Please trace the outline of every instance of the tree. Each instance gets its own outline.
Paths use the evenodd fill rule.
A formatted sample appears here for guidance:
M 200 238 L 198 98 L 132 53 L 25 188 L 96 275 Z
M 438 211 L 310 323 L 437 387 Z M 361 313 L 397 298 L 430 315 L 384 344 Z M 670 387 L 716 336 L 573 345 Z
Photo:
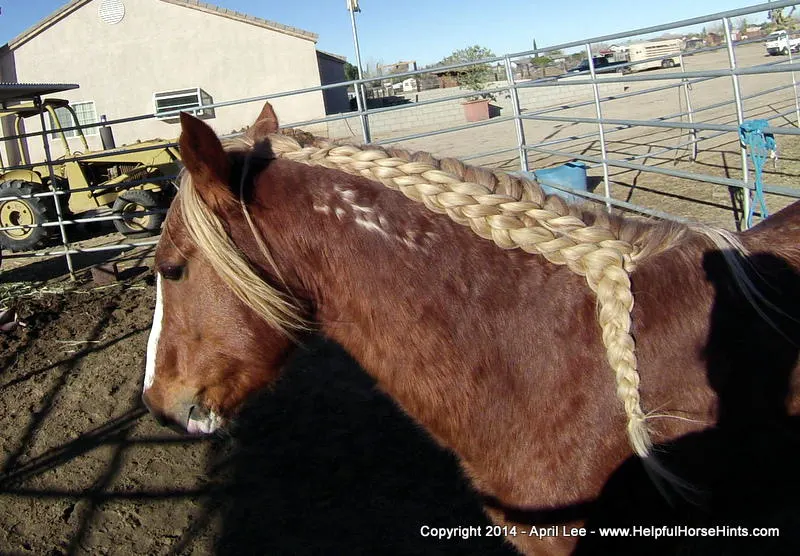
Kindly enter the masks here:
M 738 22 L 736 26 L 736 27 L 740 33 L 741 34 L 745 34 L 747 30 L 747 29 L 750 25 L 746 17 L 743 16 Z
M 472 90 L 478 93 L 468 98 L 475 100 L 481 98 L 494 100 L 494 94 L 484 92 L 487 82 L 492 78 L 492 73 L 491 66 L 487 63 L 479 63 L 472 65 L 456 69 L 456 81 L 460 87 Z M 438 65 L 444 66 L 467 62 L 477 62 L 485 59 L 494 57 L 494 53 L 488 48 L 476 45 L 457 50 L 442 60 Z
M 720 36 L 724 36 L 725 34 L 725 29 L 723 23 L 719 22 L 721 23 L 712 24 L 709 28 L 709 33 L 712 33 Z
M 345 77 L 346 81 L 351 81 L 359 79 L 358 72 L 358 68 L 354 65 L 348 62 L 345 62 L 344 69 Z
M 553 59 L 546 55 L 542 55 L 531 59 L 530 62 L 535 66 L 541 68 L 545 67 L 549 65 L 553 62 Z
M 792 17 L 796 7 L 792 7 L 789 11 L 788 15 L 785 15 L 783 9 L 773 9 L 768 11 L 768 20 L 771 22 L 769 26 L 771 30 L 793 30 L 797 24 L 796 20 Z
M 362 67 L 364 76 L 367 77 L 379 77 L 383 75 L 383 59 L 367 58 Z

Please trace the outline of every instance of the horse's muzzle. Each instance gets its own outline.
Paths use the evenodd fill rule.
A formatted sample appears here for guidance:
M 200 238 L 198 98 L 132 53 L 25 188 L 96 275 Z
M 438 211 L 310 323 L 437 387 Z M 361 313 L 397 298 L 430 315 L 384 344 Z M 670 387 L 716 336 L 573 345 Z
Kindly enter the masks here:
M 187 402 L 177 404 L 168 412 L 160 411 L 156 409 L 148 398 L 148 394 L 146 391 L 142 396 L 142 400 L 144 404 L 159 424 L 182 434 L 187 434 L 187 428 L 194 404 Z

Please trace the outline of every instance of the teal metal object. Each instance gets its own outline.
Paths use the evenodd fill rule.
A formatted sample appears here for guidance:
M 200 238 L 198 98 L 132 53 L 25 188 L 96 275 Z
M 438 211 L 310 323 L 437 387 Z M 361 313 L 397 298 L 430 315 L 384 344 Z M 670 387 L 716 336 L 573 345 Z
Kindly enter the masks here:
M 752 227 L 756 203 L 758 203 L 762 219 L 767 218 L 769 214 L 763 190 L 762 174 L 764 165 L 769 158 L 777 158 L 777 145 L 773 134 L 763 131 L 770 126 L 768 121 L 763 119 L 744 121 L 739 127 L 739 136 L 741 143 L 749 152 L 754 168 L 754 189 L 753 198 L 746 219 L 746 227 Z M 745 194 L 750 195 L 749 190 L 745 190 Z
M 539 183 L 546 195 L 557 195 L 571 203 L 579 203 L 586 200 L 582 197 L 552 186 L 557 186 L 579 191 L 588 191 L 587 172 L 586 166 L 583 162 L 575 161 L 560 166 L 523 173 L 527 177 L 532 177 Z

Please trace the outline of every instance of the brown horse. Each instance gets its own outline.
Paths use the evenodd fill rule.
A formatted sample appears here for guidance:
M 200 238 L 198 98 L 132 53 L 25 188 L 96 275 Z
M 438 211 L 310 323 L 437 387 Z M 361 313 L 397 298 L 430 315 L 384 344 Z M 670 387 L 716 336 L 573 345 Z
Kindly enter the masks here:
M 170 210 L 156 255 L 157 302 L 147 355 L 143 400 L 158 418 L 194 433 L 210 433 L 225 425 L 253 392 L 274 383 L 290 351 L 313 329 L 341 344 L 375 380 L 379 386 L 440 443 L 454 451 L 475 489 L 485 496 L 488 516 L 505 530 L 508 540 L 526 554 L 563 554 L 573 549 L 580 537 L 544 529 L 542 525 L 578 526 L 593 519 L 585 510 L 608 489 L 609 479 L 635 451 L 645 458 L 653 480 L 668 500 L 674 492 L 700 506 L 707 491 L 700 475 L 675 471 L 668 447 L 728 423 L 785 430 L 800 406 L 796 385 L 798 322 L 791 314 L 800 298 L 796 269 L 800 266 L 800 205 L 794 205 L 737 238 L 711 229 L 603 216 L 544 197 L 537 186 L 462 165 L 401 152 L 301 144 L 278 133 L 278 120 L 268 105 L 243 139 L 224 146 L 205 123 L 182 114 L 181 152 L 186 168 L 177 201 Z M 453 220 L 463 223 L 506 249 L 500 249 Z M 649 438 L 655 440 L 659 461 L 650 452 Z M 401 189 L 410 199 L 374 180 Z M 545 254 L 545 259 L 512 247 Z

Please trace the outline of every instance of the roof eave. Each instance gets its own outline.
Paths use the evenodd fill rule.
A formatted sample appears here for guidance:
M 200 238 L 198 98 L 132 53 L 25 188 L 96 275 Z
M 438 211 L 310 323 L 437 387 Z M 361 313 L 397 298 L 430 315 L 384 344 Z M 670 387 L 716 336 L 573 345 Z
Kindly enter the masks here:
M 223 17 L 236 21 L 267 29 L 316 43 L 319 37 L 318 34 L 264 19 L 205 3 L 194 0 L 162 0 L 160 1 L 175 5 L 188 8 Z
M 318 34 L 227 9 L 219 8 L 210 4 L 203 3 L 196 0 L 161 0 L 161 1 L 179 6 L 188 8 L 223 17 L 240 22 L 271 30 L 316 43 L 319 38 Z M 74 0 L 60 8 L 36 24 L 8 42 L 6 46 L 11 50 L 18 48 L 92 0 Z

